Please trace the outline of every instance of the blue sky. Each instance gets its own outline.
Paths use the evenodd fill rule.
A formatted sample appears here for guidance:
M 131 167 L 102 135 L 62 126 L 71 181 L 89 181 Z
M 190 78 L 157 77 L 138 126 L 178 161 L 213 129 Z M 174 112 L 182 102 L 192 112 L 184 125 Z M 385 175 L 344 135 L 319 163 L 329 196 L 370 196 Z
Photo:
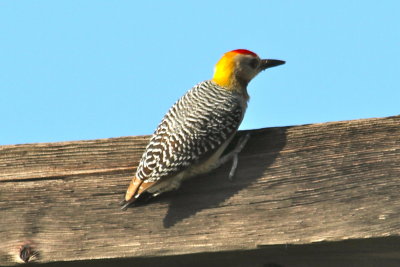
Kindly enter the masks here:
M 199 82 L 211 78 L 214 65 L 224 52 L 239 48 L 251 49 L 262 57 L 286 60 L 287 64 L 263 72 L 249 84 L 250 104 L 241 129 L 247 129 L 397 115 L 400 109 L 400 1 L 306 1 L 283 0 L 269 1 L 214 1 L 208 0 L 192 1 L 14 1 L 0 1 L 0 144 L 34 143 L 104 138 L 133 135 L 151 134 L 169 107 L 187 90 Z

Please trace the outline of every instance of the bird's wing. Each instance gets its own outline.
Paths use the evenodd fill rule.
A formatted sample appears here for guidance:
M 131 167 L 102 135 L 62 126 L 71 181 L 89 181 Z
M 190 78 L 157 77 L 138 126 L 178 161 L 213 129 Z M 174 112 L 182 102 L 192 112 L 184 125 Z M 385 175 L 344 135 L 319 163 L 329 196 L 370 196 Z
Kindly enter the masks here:
M 159 125 L 152 137 L 144 153 L 137 170 L 136 177 L 143 181 L 143 184 L 149 183 L 153 184 L 164 178 L 169 177 L 182 171 L 194 164 L 204 161 L 221 147 L 237 130 L 240 124 L 244 114 L 244 109 L 240 98 L 232 93 L 217 87 L 211 82 L 205 82 L 198 85 L 190 90 L 177 102 L 171 108 Z

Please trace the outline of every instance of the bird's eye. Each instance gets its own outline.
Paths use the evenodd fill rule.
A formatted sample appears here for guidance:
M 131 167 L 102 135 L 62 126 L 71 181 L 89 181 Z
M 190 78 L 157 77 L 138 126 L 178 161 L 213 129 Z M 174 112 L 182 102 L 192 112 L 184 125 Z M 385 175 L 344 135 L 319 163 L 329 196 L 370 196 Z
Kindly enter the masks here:
M 250 60 L 249 62 L 250 68 L 251 66 L 254 70 L 258 65 L 258 60 L 254 58 L 255 59 Z

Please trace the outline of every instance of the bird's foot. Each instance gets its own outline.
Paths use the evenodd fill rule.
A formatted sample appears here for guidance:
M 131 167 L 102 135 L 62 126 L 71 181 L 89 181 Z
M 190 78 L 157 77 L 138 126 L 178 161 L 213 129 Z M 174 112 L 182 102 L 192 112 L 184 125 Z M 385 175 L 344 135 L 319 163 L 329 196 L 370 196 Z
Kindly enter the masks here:
M 250 133 L 244 134 L 246 135 L 241 136 L 235 148 L 230 152 L 222 157 L 219 161 L 217 165 L 217 167 L 231 160 L 233 161 L 231 169 L 229 173 L 228 179 L 232 182 L 236 171 L 238 163 L 238 155 L 242 150 L 244 148 L 250 137 Z
M 229 173 L 228 179 L 231 181 L 232 181 L 236 171 L 238 163 L 238 155 L 243 149 L 248 141 L 250 137 L 250 135 L 248 132 L 246 135 L 242 136 L 239 140 L 237 145 L 235 148 L 232 153 L 233 153 L 232 165 L 231 169 Z

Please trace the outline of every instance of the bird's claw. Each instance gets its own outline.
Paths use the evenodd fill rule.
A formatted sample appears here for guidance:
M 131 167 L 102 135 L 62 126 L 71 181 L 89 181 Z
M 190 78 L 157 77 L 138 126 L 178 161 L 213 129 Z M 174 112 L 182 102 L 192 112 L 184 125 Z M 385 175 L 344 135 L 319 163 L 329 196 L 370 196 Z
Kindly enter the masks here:
M 247 133 L 245 135 L 240 138 L 237 145 L 233 151 L 232 152 L 233 154 L 232 165 L 231 169 L 229 173 L 228 179 L 231 181 L 232 181 L 236 171 L 238 163 L 238 155 L 242 150 L 244 148 L 250 137 L 250 135 L 251 134 Z

